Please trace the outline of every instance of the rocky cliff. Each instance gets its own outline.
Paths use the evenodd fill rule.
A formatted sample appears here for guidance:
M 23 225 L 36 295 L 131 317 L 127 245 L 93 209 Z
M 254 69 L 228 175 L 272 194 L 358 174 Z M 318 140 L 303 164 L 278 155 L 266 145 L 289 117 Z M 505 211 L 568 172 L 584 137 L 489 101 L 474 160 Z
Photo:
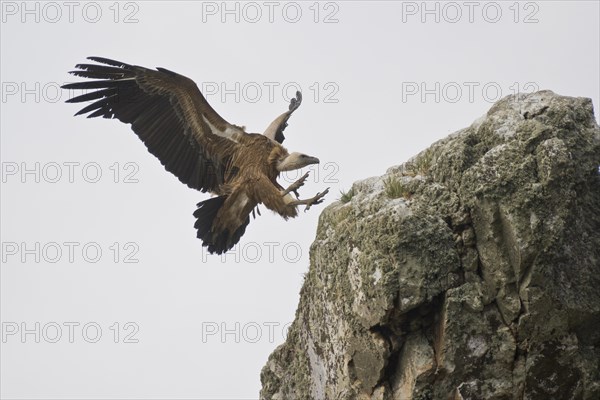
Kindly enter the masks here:
M 321 213 L 316 240 L 311 247 L 311 264 L 302 289 L 297 313 L 286 342 L 274 351 L 263 370 L 261 399 L 376 399 L 380 400 L 469 399 L 600 399 L 600 130 L 594 118 L 591 99 L 563 97 L 546 90 L 531 94 L 506 97 L 494 105 L 486 115 L 468 127 L 440 141 L 401 166 L 390 168 L 384 176 L 356 182 L 348 193 Z

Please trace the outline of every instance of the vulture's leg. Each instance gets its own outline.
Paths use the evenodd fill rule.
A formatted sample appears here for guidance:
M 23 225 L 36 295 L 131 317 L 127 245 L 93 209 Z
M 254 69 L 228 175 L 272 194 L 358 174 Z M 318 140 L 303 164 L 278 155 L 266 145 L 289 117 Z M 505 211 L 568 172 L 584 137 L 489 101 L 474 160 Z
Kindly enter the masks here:
M 292 184 L 286 189 L 283 191 L 282 196 L 284 196 L 293 191 L 297 198 L 299 198 L 299 195 L 297 191 L 299 188 L 303 186 L 310 172 L 306 172 L 302 177 Z
M 315 196 L 309 199 L 292 201 L 293 202 L 288 203 L 288 205 L 295 206 L 300 205 L 304 205 L 306 206 L 304 212 L 308 211 L 312 205 L 322 203 L 323 199 L 324 196 L 329 192 L 329 188 L 328 187 L 325 191 L 317 193 Z

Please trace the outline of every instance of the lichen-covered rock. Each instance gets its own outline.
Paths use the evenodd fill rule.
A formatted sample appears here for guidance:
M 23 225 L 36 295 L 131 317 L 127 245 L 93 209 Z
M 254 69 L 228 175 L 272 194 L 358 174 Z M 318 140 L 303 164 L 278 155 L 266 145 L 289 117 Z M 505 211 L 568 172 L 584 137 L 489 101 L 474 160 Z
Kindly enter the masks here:
M 297 313 L 285 343 L 272 354 L 262 372 L 261 399 L 475 400 L 480 399 L 590 400 L 600 398 L 600 134 L 589 99 L 558 96 L 548 90 L 531 94 L 506 97 L 494 105 L 486 115 L 468 127 L 438 142 L 402 166 L 390 168 L 385 176 L 355 182 L 350 201 L 333 203 L 321 215 L 316 239 L 311 248 L 311 265 L 302 289 Z

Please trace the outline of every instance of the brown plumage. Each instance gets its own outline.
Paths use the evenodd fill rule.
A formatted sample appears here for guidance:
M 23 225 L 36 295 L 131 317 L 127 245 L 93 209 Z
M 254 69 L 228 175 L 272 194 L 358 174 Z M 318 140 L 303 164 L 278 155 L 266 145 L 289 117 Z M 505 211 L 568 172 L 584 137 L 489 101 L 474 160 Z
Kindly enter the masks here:
M 163 68 L 154 70 L 99 57 L 88 57 L 99 64 L 78 64 L 72 74 L 97 80 L 65 84 L 64 89 L 98 89 L 70 99 L 66 102 L 94 102 L 79 111 L 76 115 L 89 113 L 88 118 L 97 117 L 114 118 L 129 124 L 151 153 L 157 157 L 166 169 L 191 188 L 218 195 L 199 203 L 195 212 L 197 234 L 210 253 L 223 253 L 235 245 L 244 233 L 249 221 L 249 216 L 260 203 L 287 219 L 298 215 L 297 205 L 306 205 L 307 210 L 311 205 L 321 203 L 328 189 L 310 199 L 300 200 L 291 196 L 305 181 L 307 174 L 286 189 L 276 182 L 280 172 L 297 169 L 320 161 L 316 158 L 298 153 L 289 153 L 281 144 L 284 139 L 283 132 L 291 115 L 301 104 L 301 94 L 291 101 L 289 109 L 274 120 L 263 134 L 246 133 L 243 128 L 226 122 L 208 103 L 194 82 L 188 78 Z

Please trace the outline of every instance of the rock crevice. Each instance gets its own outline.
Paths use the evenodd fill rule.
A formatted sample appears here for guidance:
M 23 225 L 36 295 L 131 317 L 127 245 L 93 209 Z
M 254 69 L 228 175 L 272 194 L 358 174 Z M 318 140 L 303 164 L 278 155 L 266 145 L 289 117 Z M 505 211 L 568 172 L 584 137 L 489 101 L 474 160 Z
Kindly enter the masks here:
M 311 264 L 302 289 L 297 313 L 285 343 L 275 350 L 261 373 L 261 399 L 369 399 L 373 400 L 480 399 L 600 399 L 600 182 L 600 134 L 590 99 L 565 97 L 544 91 L 505 97 L 469 127 L 447 137 L 400 166 L 389 168 L 385 175 L 354 183 L 349 201 L 333 203 L 321 215 L 316 239 L 311 248 Z

